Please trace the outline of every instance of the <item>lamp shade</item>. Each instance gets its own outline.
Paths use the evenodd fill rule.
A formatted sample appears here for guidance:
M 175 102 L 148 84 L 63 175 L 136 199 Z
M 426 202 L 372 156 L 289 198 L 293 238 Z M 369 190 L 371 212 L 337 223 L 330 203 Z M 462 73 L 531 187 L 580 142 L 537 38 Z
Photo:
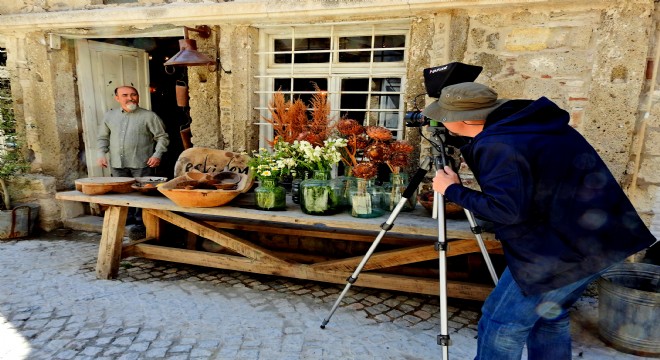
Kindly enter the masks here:
M 179 66 L 196 66 L 214 64 L 215 60 L 204 54 L 197 51 L 196 41 L 188 38 L 179 40 L 180 51 L 169 59 L 168 61 L 163 64 L 166 66 L 170 65 Z

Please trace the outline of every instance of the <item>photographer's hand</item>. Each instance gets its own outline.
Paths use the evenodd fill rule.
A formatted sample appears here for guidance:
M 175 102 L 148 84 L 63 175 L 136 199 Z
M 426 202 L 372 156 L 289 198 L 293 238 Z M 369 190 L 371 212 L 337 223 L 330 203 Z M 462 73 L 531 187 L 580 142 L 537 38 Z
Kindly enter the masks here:
M 460 184 L 460 180 L 457 173 L 454 172 L 449 166 L 445 166 L 442 170 L 438 170 L 433 180 L 433 187 L 434 191 L 438 192 L 444 195 L 446 190 L 450 185 L 455 184 Z

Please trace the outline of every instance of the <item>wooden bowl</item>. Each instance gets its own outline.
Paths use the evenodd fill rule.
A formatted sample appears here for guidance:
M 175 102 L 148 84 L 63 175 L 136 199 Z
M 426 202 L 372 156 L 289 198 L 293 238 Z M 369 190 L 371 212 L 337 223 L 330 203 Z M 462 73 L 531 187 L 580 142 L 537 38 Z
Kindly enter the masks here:
M 165 183 L 167 180 L 167 178 L 150 178 L 134 178 L 139 181 L 131 185 L 134 190 L 140 192 L 146 195 L 161 195 L 160 191 L 158 191 L 158 186 Z M 144 181 L 140 181 L 141 180 L 146 180 Z
M 135 179 L 137 183 L 148 184 L 152 184 L 156 185 L 162 183 L 167 182 L 167 177 L 162 177 L 152 176 L 150 177 L 136 177 Z
M 236 189 L 237 190 L 206 189 L 178 189 L 177 185 L 181 183 L 190 183 L 192 180 L 186 175 L 175 178 L 158 187 L 159 191 L 179 206 L 184 207 L 215 207 L 224 205 L 232 201 L 235 197 L 244 192 L 249 190 L 253 182 L 247 174 L 239 174 L 241 178 Z
M 126 193 L 133 192 L 134 190 L 131 185 L 137 181 L 133 178 L 129 177 L 93 177 L 89 178 L 83 178 L 74 181 L 76 189 L 88 195 L 98 195 L 108 193 Z

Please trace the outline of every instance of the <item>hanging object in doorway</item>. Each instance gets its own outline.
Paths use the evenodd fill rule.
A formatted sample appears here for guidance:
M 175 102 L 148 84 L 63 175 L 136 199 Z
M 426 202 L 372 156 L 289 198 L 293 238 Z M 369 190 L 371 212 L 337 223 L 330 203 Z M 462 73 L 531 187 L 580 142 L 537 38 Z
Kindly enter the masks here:
M 176 97 L 177 105 L 180 107 L 184 107 L 188 105 L 188 88 L 187 84 L 183 81 L 181 80 L 177 80 L 176 83 Z

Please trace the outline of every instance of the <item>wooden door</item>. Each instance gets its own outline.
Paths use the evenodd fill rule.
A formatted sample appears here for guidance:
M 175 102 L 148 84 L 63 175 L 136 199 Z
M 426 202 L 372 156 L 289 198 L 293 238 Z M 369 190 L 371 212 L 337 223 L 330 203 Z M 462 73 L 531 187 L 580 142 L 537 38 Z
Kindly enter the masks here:
M 78 83 L 81 105 L 85 158 L 88 170 L 88 176 L 92 177 L 105 176 L 110 176 L 110 169 L 103 169 L 97 165 L 97 139 L 98 129 L 103 120 L 103 113 L 120 105 L 114 100 L 114 88 L 123 85 L 131 85 L 139 91 L 140 97 L 140 106 L 146 109 L 151 109 L 149 81 L 148 55 L 145 50 L 140 49 L 87 40 L 76 40 Z

